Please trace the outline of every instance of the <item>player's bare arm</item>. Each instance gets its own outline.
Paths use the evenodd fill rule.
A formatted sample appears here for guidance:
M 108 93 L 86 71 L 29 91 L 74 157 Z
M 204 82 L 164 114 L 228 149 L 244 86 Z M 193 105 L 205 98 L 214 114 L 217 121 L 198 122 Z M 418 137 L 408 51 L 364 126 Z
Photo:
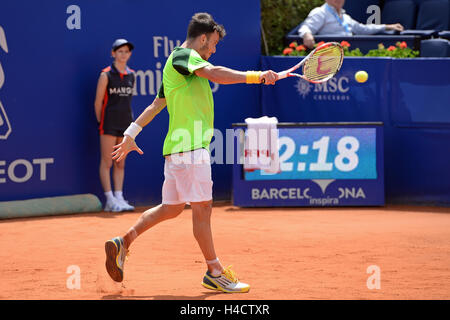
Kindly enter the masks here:
M 107 73 L 102 72 L 98 80 L 95 102 L 94 101 L 96 120 L 97 118 L 97 122 L 100 122 L 101 116 L 101 111 L 105 94 L 108 83 L 108 78 L 106 74 Z
M 162 98 L 156 97 L 152 104 L 147 107 L 130 127 L 134 126 L 138 128 L 137 134 L 144 127 L 153 120 L 156 115 L 166 106 L 166 99 Z M 126 158 L 127 154 L 132 151 L 135 151 L 142 155 L 143 151 L 138 147 L 135 141 L 135 135 L 131 134 L 131 135 L 127 132 L 129 129 L 124 133 L 124 138 L 120 144 L 114 146 L 114 150 L 112 153 L 112 159 L 118 162 Z
M 166 100 L 167 99 L 163 98 L 156 97 L 152 104 L 147 107 L 135 121 L 135 123 L 142 127 L 143 128 L 144 127 L 153 120 L 153 119 L 160 111 L 166 107 Z
M 228 68 L 221 66 L 206 66 L 202 68 L 195 71 L 195 73 L 197 76 L 205 78 L 213 82 L 220 84 L 227 84 L 248 83 L 248 72 L 239 71 Z M 258 76 L 259 83 L 271 84 L 275 84 L 278 79 L 277 74 L 271 70 L 261 72 Z

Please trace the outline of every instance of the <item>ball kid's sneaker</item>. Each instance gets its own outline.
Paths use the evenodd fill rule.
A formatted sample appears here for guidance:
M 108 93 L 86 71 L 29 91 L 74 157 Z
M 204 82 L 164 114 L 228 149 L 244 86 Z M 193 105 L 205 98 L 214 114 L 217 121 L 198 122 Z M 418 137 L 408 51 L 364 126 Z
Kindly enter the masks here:
M 117 200 L 107 200 L 105 205 L 104 210 L 106 212 L 119 212 L 126 211 L 125 205 L 121 203 Z
M 117 199 L 120 203 L 122 207 L 122 211 L 134 211 L 135 209 L 135 207 L 129 204 L 129 202 L 124 199 Z
M 208 289 L 220 291 L 228 293 L 245 293 L 249 291 L 250 285 L 240 282 L 237 277 L 235 273 L 231 268 L 231 265 L 224 269 L 221 275 L 217 277 L 212 276 L 212 275 L 208 270 L 204 276 L 202 283 L 203 286 Z

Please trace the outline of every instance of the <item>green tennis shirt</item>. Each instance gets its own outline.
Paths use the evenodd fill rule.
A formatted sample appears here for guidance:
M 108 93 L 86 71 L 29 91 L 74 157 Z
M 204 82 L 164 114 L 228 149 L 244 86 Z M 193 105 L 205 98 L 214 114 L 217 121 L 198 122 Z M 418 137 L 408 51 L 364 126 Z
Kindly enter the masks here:
M 196 76 L 194 71 L 212 64 L 202 59 L 195 50 L 186 48 L 176 47 L 167 59 L 163 72 L 163 80 L 158 95 L 159 98 L 165 98 L 167 103 L 167 108 L 169 115 L 169 128 L 164 142 L 163 151 L 163 156 L 176 153 L 189 151 L 201 148 L 209 149 L 209 145 L 213 135 L 214 103 L 211 88 L 208 79 Z

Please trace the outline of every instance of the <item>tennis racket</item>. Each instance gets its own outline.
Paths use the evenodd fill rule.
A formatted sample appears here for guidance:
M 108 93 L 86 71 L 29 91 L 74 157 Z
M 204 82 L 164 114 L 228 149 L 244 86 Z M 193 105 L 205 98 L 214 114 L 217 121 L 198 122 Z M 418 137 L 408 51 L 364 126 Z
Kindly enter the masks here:
M 312 83 L 320 83 L 325 82 L 332 78 L 340 69 L 342 65 L 344 54 L 343 49 L 339 43 L 333 42 L 327 42 L 317 47 L 311 52 L 301 61 L 297 64 L 289 69 L 278 73 L 278 80 L 290 77 L 299 77 Z M 293 72 L 302 67 L 303 74 L 295 73 Z

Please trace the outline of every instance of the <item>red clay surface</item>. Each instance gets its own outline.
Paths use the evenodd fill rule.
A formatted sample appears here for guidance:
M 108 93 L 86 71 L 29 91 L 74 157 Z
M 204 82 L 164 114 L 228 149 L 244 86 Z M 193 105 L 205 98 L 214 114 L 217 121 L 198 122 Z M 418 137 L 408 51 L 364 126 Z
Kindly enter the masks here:
M 244 209 L 222 204 L 214 204 L 212 221 L 216 250 L 223 264 L 232 264 L 240 279 L 252 285 L 247 294 L 225 294 L 209 291 L 200 285 L 205 269 L 202 255 L 192 234 L 191 210 L 187 209 L 176 219 L 164 222 L 143 234 L 132 244 L 130 257 L 125 265 L 125 278 L 123 283 L 115 283 L 109 277 L 105 269 L 104 241 L 124 233 L 146 208 L 138 208 L 136 212 L 119 214 L 99 213 L 5 220 L 0 220 L 0 241 L 2 245 L 0 252 L 0 299 L 151 299 L 237 300 L 370 299 L 450 299 L 450 208 L 443 208 L 390 206 L 383 208 L 306 208 Z M 72 264 L 80 268 L 81 289 L 68 289 L 66 282 L 73 273 L 66 273 Z M 368 289 L 367 280 L 372 275 L 366 272 L 371 265 L 379 266 L 381 289 Z

